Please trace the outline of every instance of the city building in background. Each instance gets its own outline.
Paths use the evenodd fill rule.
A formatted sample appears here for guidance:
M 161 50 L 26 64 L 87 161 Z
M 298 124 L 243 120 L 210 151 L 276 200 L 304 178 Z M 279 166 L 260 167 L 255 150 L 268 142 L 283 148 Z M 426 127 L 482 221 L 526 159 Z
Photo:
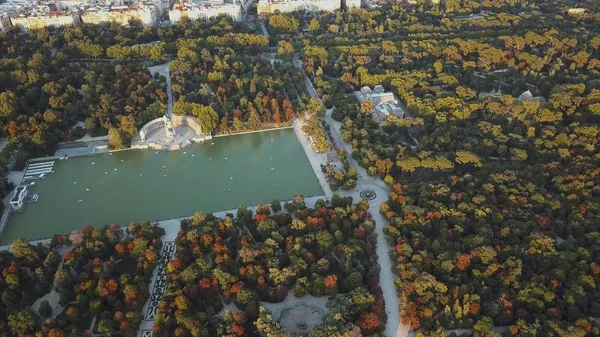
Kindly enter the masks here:
M 115 22 L 123 26 L 128 25 L 133 20 L 138 21 L 147 26 L 155 26 L 160 16 L 160 12 L 158 6 L 153 3 L 135 3 L 130 6 L 118 6 L 96 7 L 86 8 L 81 14 L 81 22 L 88 24 L 99 24 L 107 22 Z
M 357 8 L 361 8 L 361 0 L 344 0 L 347 9 Z
M 209 19 L 222 15 L 226 15 L 237 21 L 241 20 L 242 14 L 242 4 L 237 1 L 227 2 L 223 0 L 211 0 L 209 1 L 196 1 L 192 2 L 188 1 L 180 1 L 174 4 L 172 9 L 169 11 L 168 15 L 170 22 L 174 23 L 179 21 L 185 17 L 189 18 L 190 20 Z
M 7 31 L 11 29 L 12 27 L 12 23 L 9 16 L 0 14 L 0 31 Z
M 74 12 L 53 10 L 43 10 L 41 11 L 34 11 L 21 13 L 11 17 L 10 19 L 13 26 L 19 26 L 28 29 L 38 29 L 46 27 L 59 27 L 64 26 L 77 25 L 81 23 L 78 13 Z
M 360 91 L 356 91 L 354 94 L 358 101 L 362 103 L 367 100 L 371 100 L 373 104 L 373 108 L 372 119 L 379 121 L 383 121 L 387 120 L 388 116 L 393 115 L 402 118 L 404 117 L 404 113 L 402 109 L 398 104 L 398 100 L 392 92 L 385 92 L 383 85 L 376 85 L 373 90 L 369 86 L 365 86 L 360 89 Z
M 311 12 L 326 11 L 333 11 L 341 8 L 341 0 L 259 0 L 257 6 L 257 13 L 260 15 L 269 15 L 277 12 L 281 13 L 299 11 Z

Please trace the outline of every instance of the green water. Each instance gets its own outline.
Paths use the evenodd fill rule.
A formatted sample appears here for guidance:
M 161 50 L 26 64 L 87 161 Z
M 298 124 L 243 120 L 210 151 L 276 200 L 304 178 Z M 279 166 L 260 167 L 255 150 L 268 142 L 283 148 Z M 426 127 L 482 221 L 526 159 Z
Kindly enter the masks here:
M 268 202 L 276 198 L 283 200 L 290 199 L 297 194 L 307 196 L 322 195 L 322 190 L 303 150 L 292 129 L 287 129 L 217 138 L 202 144 L 195 144 L 179 151 L 157 153 L 153 150 L 134 150 L 57 160 L 53 172 L 45 180 L 37 180 L 30 193 L 39 193 L 39 202 L 25 206 L 24 212 L 11 214 L 0 243 L 7 243 L 20 237 L 30 240 L 48 237 L 54 234 L 66 234 L 87 224 L 97 227 L 113 223 L 126 224 L 132 221 L 169 219 L 190 215 L 197 211 L 211 212 L 236 208 L 242 203 L 249 205 Z

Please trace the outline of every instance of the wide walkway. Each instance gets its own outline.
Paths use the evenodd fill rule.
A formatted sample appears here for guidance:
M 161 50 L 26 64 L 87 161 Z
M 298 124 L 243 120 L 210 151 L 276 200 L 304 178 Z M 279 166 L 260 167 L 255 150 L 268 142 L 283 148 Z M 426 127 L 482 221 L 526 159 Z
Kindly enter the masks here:
M 356 168 L 358 172 L 357 186 L 354 190 L 348 191 L 339 191 L 340 196 L 352 196 L 355 202 L 361 200 L 359 193 L 364 190 L 372 190 L 378 195 L 374 200 L 370 201 L 370 212 L 376 223 L 375 230 L 378 236 L 378 242 L 376 250 L 378 255 L 378 262 L 380 266 L 380 285 L 382 289 L 386 310 L 388 317 L 385 331 L 385 335 L 389 337 L 404 337 L 409 336 L 410 326 L 401 324 L 400 318 L 399 295 L 394 282 L 396 277 L 392 269 L 394 266 L 389 255 L 390 248 L 387 242 L 383 228 L 387 222 L 380 213 L 380 204 L 387 200 L 389 189 L 382 180 L 376 177 L 369 176 L 364 168 L 359 165 L 350 155 L 353 149 L 350 144 L 345 143 L 340 135 L 341 123 L 336 121 L 331 118 L 332 108 L 326 111 L 325 121 L 330 125 L 331 134 L 337 144 L 348 152 L 348 158 L 352 167 Z M 305 79 L 306 85 L 310 95 L 321 102 L 312 83 L 306 74 L 302 66 L 302 61 L 295 58 L 293 63 L 303 74 Z
M 305 123 L 304 119 L 296 118 L 293 123 L 293 127 L 297 137 L 301 144 L 307 156 L 313 170 L 326 197 L 329 199 L 332 197 L 333 193 L 326 178 L 324 173 L 322 172 L 321 165 L 326 165 L 327 163 L 326 153 L 318 153 L 313 149 L 308 137 L 302 129 Z
M 406 337 L 410 330 L 410 326 L 401 324 L 400 319 L 399 295 L 394 282 L 396 276 L 393 272 L 394 265 L 389 255 L 390 248 L 387 242 L 383 229 L 387 222 L 380 213 L 380 205 L 388 199 L 389 189 L 382 180 L 376 177 L 369 176 L 364 168 L 358 165 L 356 161 L 349 155 L 348 158 L 352 167 L 358 170 L 357 188 L 351 191 L 339 194 L 343 196 L 347 193 L 353 196 L 355 201 L 361 200 L 359 193 L 364 190 L 373 190 L 377 195 L 375 199 L 370 201 L 370 212 L 376 224 L 375 228 L 378 238 L 376 250 L 378 255 L 378 262 L 380 266 L 380 285 L 382 289 L 386 310 L 388 316 L 385 334 L 389 337 Z M 331 110 L 327 110 L 325 119 L 330 126 L 331 133 L 339 146 L 342 146 L 350 155 L 352 151 L 351 145 L 343 142 L 340 135 L 340 131 L 341 123 L 336 121 L 331 118 Z

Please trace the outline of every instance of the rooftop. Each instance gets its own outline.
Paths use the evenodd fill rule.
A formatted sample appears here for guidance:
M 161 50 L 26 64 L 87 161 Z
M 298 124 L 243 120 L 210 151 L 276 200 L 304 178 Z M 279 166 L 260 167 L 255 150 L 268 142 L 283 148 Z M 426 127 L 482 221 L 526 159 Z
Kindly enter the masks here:
M 373 117 L 382 120 L 387 119 L 387 116 L 394 115 L 404 117 L 404 111 L 398 104 L 398 100 L 394 94 L 390 92 L 386 93 L 385 88 L 381 85 L 377 85 L 372 89 L 367 86 L 362 87 L 360 91 L 356 91 L 354 95 L 361 103 L 366 100 L 372 100 L 374 107 Z
M 23 192 L 26 188 L 26 186 L 18 186 L 15 191 L 15 193 L 12 199 L 11 198 L 11 202 L 17 202 L 20 198 L 21 200 Z
M 533 96 L 533 94 L 528 90 L 524 92 L 516 99 L 521 102 L 526 101 L 538 101 L 544 103 L 546 102 L 545 98 L 541 96 Z

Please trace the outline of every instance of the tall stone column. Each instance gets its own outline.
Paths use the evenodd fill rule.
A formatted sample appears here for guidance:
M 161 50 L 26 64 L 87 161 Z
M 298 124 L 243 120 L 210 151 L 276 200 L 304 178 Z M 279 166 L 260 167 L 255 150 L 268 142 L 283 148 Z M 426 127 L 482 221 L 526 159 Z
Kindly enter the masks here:
M 173 128 L 171 119 L 169 118 L 165 115 L 163 118 L 165 125 L 166 136 L 169 140 L 170 139 L 174 138 L 174 130 Z

